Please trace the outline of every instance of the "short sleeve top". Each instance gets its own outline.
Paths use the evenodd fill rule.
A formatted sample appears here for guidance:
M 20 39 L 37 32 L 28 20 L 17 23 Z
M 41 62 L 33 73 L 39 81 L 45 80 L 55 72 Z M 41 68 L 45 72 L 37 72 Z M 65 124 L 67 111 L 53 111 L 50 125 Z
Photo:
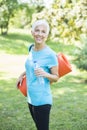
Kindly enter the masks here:
M 45 48 L 39 51 L 34 51 L 32 48 L 27 59 L 25 63 L 26 72 L 27 84 L 27 99 L 29 103 L 35 106 L 37 106 L 47 104 L 52 104 L 52 96 L 50 86 L 50 81 L 46 78 L 44 78 L 44 84 L 40 84 L 39 81 L 34 72 L 34 61 L 36 61 L 42 69 L 43 68 L 46 72 L 50 73 L 50 68 L 54 66 L 57 66 L 58 64 L 58 62 L 56 54 L 52 49 L 47 46 Z

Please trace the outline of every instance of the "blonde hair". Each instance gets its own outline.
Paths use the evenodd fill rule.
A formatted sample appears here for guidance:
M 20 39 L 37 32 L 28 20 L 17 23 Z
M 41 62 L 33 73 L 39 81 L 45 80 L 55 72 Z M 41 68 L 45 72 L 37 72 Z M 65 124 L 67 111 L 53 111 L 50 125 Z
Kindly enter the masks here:
M 47 36 L 49 34 L 50 28 L 48 22 L 44 19 L 40 19 L 42 20 L 37 20 L 37 21 L 33 23 L 32 28 L 33 33 L 34 31 L 36 27 L 36 26 L 41 25 L 45 25 L 47 28 Z

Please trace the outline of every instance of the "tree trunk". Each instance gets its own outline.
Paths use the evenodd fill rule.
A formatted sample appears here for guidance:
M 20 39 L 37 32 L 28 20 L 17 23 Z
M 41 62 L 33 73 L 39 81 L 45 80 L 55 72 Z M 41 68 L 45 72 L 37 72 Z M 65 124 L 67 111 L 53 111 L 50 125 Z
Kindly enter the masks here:
M 8 21 L 7 21 L 2 25 L 1 26 L 1 35 L 7 35 L 8 33 L 8 29 L 10 18 L 11 17 L 8 17 Z

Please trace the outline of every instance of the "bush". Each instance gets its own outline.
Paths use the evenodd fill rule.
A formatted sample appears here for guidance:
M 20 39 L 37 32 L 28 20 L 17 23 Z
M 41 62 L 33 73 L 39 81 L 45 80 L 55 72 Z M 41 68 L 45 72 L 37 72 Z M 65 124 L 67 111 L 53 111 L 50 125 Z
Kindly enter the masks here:
M 78 48 L 76 55 L 75 64 L 76 62 L 76 64 L 79 69 L 86 70 L 87 72 L 87 39 L 85 39 L 85 41 L 84 45 L 80 48 Z

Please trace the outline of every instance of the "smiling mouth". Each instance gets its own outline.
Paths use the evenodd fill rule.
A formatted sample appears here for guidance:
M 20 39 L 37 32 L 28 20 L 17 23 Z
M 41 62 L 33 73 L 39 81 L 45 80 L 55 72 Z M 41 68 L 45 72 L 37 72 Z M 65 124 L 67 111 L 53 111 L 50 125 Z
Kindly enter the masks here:
M 43 39 L 39 37 L 40 38 L 35 38 L 40 41 Z

